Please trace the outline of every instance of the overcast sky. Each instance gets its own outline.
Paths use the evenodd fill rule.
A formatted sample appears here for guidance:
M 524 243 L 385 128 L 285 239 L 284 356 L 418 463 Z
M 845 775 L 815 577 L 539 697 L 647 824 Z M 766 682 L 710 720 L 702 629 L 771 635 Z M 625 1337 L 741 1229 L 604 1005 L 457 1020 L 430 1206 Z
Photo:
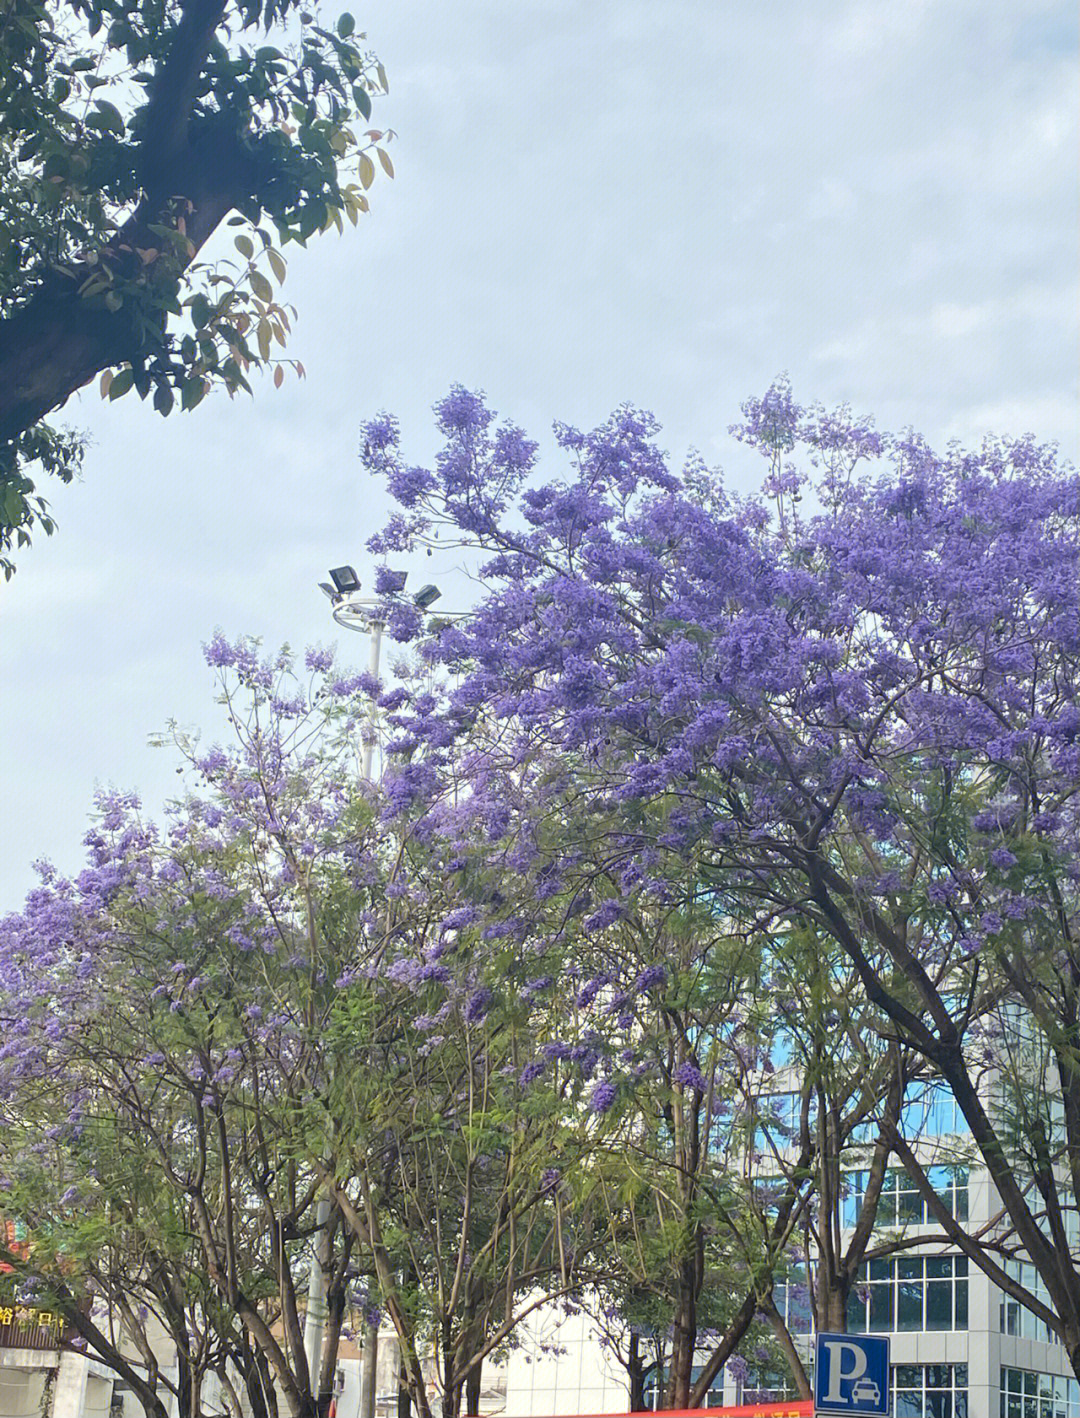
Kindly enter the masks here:
M 19 907 L 40 856 L 77 871 L 95 784 L 138 789 L 152 813 L 179 785 L 172 756 L 146 743 L 169 720 L 213 726 L 215 709 L 200 646 L 216 628 L 296 645 L 340 639 L 315 584 L 329 566 L 350 560 L 365 575 L 364 545 L 384 506 L 356 459 L 358 423 L 383 408 L 396 412 L 415 462 L 434 451 L 430 407 L 454 380 L 485 389 L 494 408 L 542 436 L 555 418 L 591 427 L 626 399 L 655 411 L 677 462 L 692 445 L 745 486 L 758 468 L 726 434 L 742 402 L 787 370 L 800 401 L 847 402 L 889 430 L 912 424 L 933 442 L 1032 431 L 1077 458 L 1077 21 L 1074 0 L 410 0 L 356 0 L 357 16 L 391 79 L 374 121 L 394 129 L 395 182 L 379 181 L 360 229 L 291 254 L 287 294 L 300 311 L 291 350 L 307 367 L 307 381 L 231 404 L 222 396 L 164 422 L 132 397 L 108 406 L 87 391 L 64 412 L 93 439 L 81 484 L 49 490 L 61 528 L 21 557 L 18 575 L 0 594 L 0 910 Z M 367 653 L 358 637 L 341 651 L 357 661 Z

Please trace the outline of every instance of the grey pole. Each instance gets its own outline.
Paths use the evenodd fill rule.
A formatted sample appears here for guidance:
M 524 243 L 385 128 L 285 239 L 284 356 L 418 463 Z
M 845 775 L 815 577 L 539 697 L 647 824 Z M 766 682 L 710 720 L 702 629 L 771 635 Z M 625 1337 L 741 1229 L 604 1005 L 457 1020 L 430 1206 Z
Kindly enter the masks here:
M 323 584 L 322 588 L 333 602 L 335 623 L 349 629 L 367 628 L 371 639 L 369 669 L 373 680 L 378 678 L 382 638 L 385 622 L 375 609 L 365 609 L 364 602 L 352 598 L 359 589 L 359 582 L 351 568 L 340 568 L 349 574 L 351 584 L 339 581 L 337 573 L 331 572 L 336 588 Z M 321 1259 L 321 1247 L 317 1242 L 316 1255 L 309 1280 L 305 1344 L 310 1372 L 315 1375 L 321 1356 L 326 1313 L 325 1281 Z M 360 1408 L 358 1418 L 376 1418 L 378 1335 L 378 1324 L 365 1324 L 364 1329 Z M 370 700 L 367 727 L 362 757 L 362 773 L 365 780 L 371 782 L 377 738 L 378 708 L 373 695 Z M 412 599 L 425 615 L 440 594 L 436 586 L 427 585 Z M 321 1198 L 315 1217 L 320 1237 L 324 1236 L 330 1208 L 329 1198 Z M 402 573 L 398 591 L 404 588 L 406 574 Z
M 364 1327 L 362 1369 L 361 1396 L 359 1418 L 376 1418 L 378 1338 L 379 1324 L 366 1323 Z M 370 703 L 367 739 L 364 748 L 362 766 L 363 776 L 367 781 L 371 781 L 376 738 L 377 707 L 373 696 Z M 385 622 L 372 618 L 369 622 L 371 639 L 371 649 L 369 667 L 373 678 L 378 678 L 382 634 Z
M 370 700 L 366 741 L 364 747 L 362 766 L 363 777 L 370 782 L 371 780 L 377 729 L 377 705 L 373 695 Z M 372 678 L 378 679 L 381 645 L 384 622 L 373 615 L 368 620 L 371 643 L 369 667 Z
M 317 1400 L 327 1309 L 323 1251 L 331 1205 L 329 1197 L 319 1198 L 316 1214 L 316 1243 L 309 1277 L 304 1342 L 312 1391 Z M 366 1325 L 364 1336 L 361 1402 L 359 1418 L 375 1418 L 376 1378 L 375 1374 L 378 1336 L 378 1326 Z M 377 730 L 377 706 L 373 696 L 370 702 L 367 730 L 362 759 L 362 772 L 365 779 L 371 781 Z M 384 621 L 371 614 L 366 621 L 371 638 L 369 668 L 373 679 L 378 677 Z
M 317 1402 L 318 1397 L 324 1330 L 327 1313 L 326 1290 L 323 1255 L 330 1212 L 330 1199 L 324 1196 L 318 1200 L 316 1215 L 316 1236 L 309 1277 L 304 1340 L 311 1390 Z

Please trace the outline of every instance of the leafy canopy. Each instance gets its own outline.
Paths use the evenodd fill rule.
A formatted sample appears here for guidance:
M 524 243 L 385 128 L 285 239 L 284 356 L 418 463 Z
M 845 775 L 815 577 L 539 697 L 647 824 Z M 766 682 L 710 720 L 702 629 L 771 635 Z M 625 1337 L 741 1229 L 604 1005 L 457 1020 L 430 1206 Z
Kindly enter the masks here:
M 10 549 L 28 544 L 33 527 L 53 530 L 46 505 L 34 488 L 35 468 L 69 480 L 79 465 L 80 441 L 40 423 L 77 389 L 101 372 L 101 393 L 113 400 L 134 389 L 161 413 L 194 408 L 215 384 L 249 391 L 249 370 L 264 365 L 281 384 L 288 361 L 271 351 L 285 344 L 291 312 L 274 293 L 287 268 L 280 249 L 364 213 L 377 162 L 393 176 L 383 132 L 370 124 L 373 96 L 386 92 L 386 76 L 347 12 L 331 23 L 295 0 L 6 0 L 0 10 L 0 492 L 0 564 L 11 574 Z M 238 226 L 233 259 L 199 263 L 200 248 L 225 219 Z

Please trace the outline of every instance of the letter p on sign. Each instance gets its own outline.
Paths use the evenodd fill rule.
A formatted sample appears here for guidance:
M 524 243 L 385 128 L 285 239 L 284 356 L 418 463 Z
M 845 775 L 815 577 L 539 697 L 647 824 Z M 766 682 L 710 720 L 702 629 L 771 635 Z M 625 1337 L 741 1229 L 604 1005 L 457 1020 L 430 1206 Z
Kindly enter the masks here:
M 863 1335 L 819 1334 L 816 1341 L 815 1370 L 815 1414 L 873 1415 L 877 1418 L 885 1418 L 889 1410 L 889 1342 L 887 1338 Z

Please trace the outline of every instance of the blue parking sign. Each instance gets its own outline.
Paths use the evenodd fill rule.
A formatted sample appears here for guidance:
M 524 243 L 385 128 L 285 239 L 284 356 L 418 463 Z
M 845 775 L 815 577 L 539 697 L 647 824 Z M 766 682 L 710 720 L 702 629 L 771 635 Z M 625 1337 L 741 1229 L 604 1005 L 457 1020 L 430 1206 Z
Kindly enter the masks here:
M 887 1337 L 821 1333 L 816 1336 L 814 1413 L 826 1414 L 869 1415 L 885 1418 L 889 1411 L 889 1341 Z

